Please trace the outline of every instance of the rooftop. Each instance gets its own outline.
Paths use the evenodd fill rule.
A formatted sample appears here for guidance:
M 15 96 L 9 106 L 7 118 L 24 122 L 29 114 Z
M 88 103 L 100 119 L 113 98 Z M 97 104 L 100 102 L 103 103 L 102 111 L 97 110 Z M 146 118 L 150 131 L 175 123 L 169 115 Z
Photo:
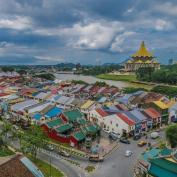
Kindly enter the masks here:
M 60 127 L 56 128 L 56 131 L 60 133 L 63 133 L 71 129 L 72 128 L 72 124 L 62 124 Z
M 133 57 L 153 57 L 152 53 L 148 51 L 145 45 L 145 44 L 143 40 L 139 49 L 136 53 L 131 56 Z
M 68 118 L 70 122 L 77 121 L 75 120 L 80 119 L 84 116 L 83 115 L 78 109 L 74 109 L 74 110 L 64 112 L 64 115 Z
M 62 119 L 58 119 L 60 118 L 53 120 L 46 123 L 49 128 L 51 128 L 62 124 L 63 123 Z
M 177 175 L 177 163 L 174 163 L 165 159 L 166 158 L 154 158 L 156 159 L 152 159 L 150 160 L 151 164 L 149 172 L 151 174 L 158 177 L 176 177 Z
M 76 132 L 73 134 L 74 138 L 78 140 L 79 141 L 81 141 L 85 139 L 85 135 L 80 131 Z

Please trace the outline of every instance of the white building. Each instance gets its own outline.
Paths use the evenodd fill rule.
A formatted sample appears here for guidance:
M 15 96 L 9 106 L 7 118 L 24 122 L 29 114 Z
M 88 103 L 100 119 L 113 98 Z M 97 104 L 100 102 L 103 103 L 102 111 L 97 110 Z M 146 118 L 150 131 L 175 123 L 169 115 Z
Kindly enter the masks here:
M 102 109 L 100 108 L 92 110 L 89 112 L 89 120 L 93 122 L 98 124 L 99 126 L 103 128 L 104 126 L 104 118 L 109 115 L 109 114 Z
M 121 136 L 123 133 L 128 134 L 132 131 L 134 131 L 135 127 L 135 122 L 129 118 L 124 114 L 122 113 L 117 113 L 119 114 L 115 114 L 107 116 L 104 119 L 104 128 L 105 128 L 110 131 L 113 131 L 120 134 Z

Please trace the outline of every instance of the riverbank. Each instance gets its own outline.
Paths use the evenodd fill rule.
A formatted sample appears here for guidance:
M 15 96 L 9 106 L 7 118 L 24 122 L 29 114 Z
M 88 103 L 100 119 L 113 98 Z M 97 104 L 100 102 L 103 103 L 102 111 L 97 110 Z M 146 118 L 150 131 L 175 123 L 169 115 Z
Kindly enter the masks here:
M 95 76 L 100 79 L 109 80 L 122 81 L 129 82 L 133 82 L 137 81 L 136 76 L 137 75 L 121 75 L 107 74 L 102 74 Z
M 154 87 L 151 85 L 140 83 L 132 83 L 137 81 L 132 81 L 135 80 L 135 76 L 130 75 L 129 77 L 126 75 L 124 75 L 128 77 L 122 77 L 122 81 L 117 78 L 117 80 L 112 80 L 111 78 L 105 79 L 107 78 L 103 79 L 99 78 L 96 76 L 76 75 L 78 74 L 56 74 L 55 72 L 54 76 L 55 74 L 56 79 L 64 81 L 79 80 L 81 80 L 88 83 L 89 84 L 94 84 L 96 82 L 104 82 L 109 85 L 112 86 L 118 87 L 118 88 L 122 89 L 126 87 L 127 87 L 144 88 L 148 90 L 150 90 Z

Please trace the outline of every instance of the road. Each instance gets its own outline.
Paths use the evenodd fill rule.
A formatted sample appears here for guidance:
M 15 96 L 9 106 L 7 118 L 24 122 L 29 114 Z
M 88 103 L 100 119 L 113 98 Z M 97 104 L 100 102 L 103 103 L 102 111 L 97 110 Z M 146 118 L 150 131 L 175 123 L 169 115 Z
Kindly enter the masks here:
M 133 169 L 136 164 L 138 158 L 140 154 L 144 151 L 146 147 L 138 147 L 137 145 L 137 141 L 135 141 L 131 140 L 131 144 L 127 144 L 119 143 L 118 145 L 118 149 L 115 150 L 105 158 L 104 162 L 100 163 L 91 163 L 88 161 L 80 159 L 74 158 L 76 157 L 70 159 L 76 160 L 83 164 L 82 166 L 86 166 L 88 165 L 95 166 L 96 170 L 93 173 L 85 175 L 85 172 L 79 168 L 66 161 L 59 156 L 55 153 L 54 152 L 50 153 L 45 153 L 42 151 L 38 153 L 38 157 L 42 160 L 46 161 L 50 164 L 50 157 L 51 159 L 51 163 L 56 167 L 64 172 L 67 176 L 68 177 L 86 177 L 84 176 L 93 177 L 132 177 L 133 175 Z M 124 156 L 126 150 L 131 150 L 134 154 L 130 157 L 125 157 L 125 154 Z M 151 142 L 151 144 L 153 144 L 157 142 L 157 140 L 153 140 L 149 138 L 148 138 L 147 142 Z M 164 132 L 160 132 L 161 138 L 162 139 L 164 139 Z M 10 142 L 13 143 L 13 146 L 19 146 L 14 142 Z
M 39 154 L 38 152 L 38 158 L 49 163 L 50 163 L 50 157 L 51 159 L 51 164 L 56 167 L 60 170 L 61 170 L 65 173 L 67 177 L 85 177 L 85 174 L 80 171 L 77 169 L 73 167 L 69 164 L 66 163 L 68 162 L 63 162 L 65 161 L 49 154 L 44 153 L 40 152 Z
M 142 147 L 138 147 L 137 144 L 138 141 L 131 140 L 131 144 L 127 144 L 119 143 L 119 147 L 106 158 L 104 162 L 99 164 L 98 168 L 94 173 L 89 176 L 92 177 L 132 177 L 133 175 L 133 169 L 136 164 L 138 158 L 141 153 L 145 150 L 146 146 Z M 126 150 L 131 150 L 133 153 L 134 154 L 130 157 L 125 157 L 125 155 L 124 155 Z M 149 138 L 146 140 L 152 144 L 158 143 L 156 142 L 160 140 L 153 140 Z M 163 131 L 161 132 L 160 133 L 161 139 L 165 139 L 165 135 Z M 142 140 L 144 139 L 143 137 Z
M 45 152 L 44 154 L 44 150 L 40 150 L 37 154 L 37 157 L 41 160 L 45 161 L 50 164 L 50 160 L 51 162 L 51 164 L 57 168 L 65 173 L 67 177 L 85 177 L 85 174 L 77 167 L 73 165 L 69 164 L 70 163 L 66 161 L 60 157 L 60 156 L 53 152 L 45 151 Z M 14 148 L 19 149 L 20 147 L 19 142 L 17 141 L 12 141 L 14 142 L 11 141 L 10 143 Z

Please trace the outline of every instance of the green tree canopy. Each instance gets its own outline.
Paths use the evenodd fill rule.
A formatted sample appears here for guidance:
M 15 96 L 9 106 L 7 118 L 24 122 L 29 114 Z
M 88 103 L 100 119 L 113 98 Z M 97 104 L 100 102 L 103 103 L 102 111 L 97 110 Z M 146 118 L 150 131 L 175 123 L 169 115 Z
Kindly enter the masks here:
M 36 125 L 34 125 L 30 127 L 30 129 L 25 132 L 22 139 L 22 146 L 21 148 L 23 152 L 27 153 L 31 153 L 34 158 L 36 158 L 38 149 L 41 148 L 43 148 L 46 143 L 46 142 L 48 139 L 47 135 L 45 133 L 40 126 Z
M 25 69 L 21 69 L 16 71 L 21 75 L 27 74 L 27 71 Z
M 0 69 L 4 72 L 10 72 L 14 71 L 14 68 L 12 67 L 5 66 Z
M 55 76 L 53 74 L 49 73 L 43 73 L 41 74 L 35 75 L 35 77 L 36 77 L 48 80 L 53 80 L 51 81 L 55 80 Z
M 172 148 L 176 148 L 177 146 L 177 125 L 169 125 L 171 126 L 167 127 L 166 131 L 166 135 L 167 139 L 169 142 Z

